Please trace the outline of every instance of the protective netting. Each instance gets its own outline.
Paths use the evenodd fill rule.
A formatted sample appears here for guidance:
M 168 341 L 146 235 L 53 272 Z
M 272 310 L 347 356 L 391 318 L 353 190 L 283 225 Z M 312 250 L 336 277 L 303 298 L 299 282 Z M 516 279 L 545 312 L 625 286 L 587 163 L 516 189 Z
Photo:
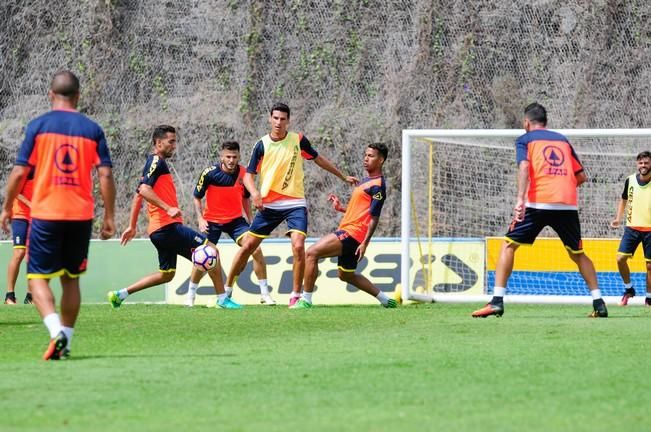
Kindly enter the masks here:
M 236 139 L 243 145 L 245 158 L 258 137 L 267 132 L 267 110 L 275 100 L 285 101 L 293 108 L 292 127 L 307 134 L 317 149 L 349 173 L 361 175 L 361 155 L 367 142 L 386 141 L 392 151 L 387 165 L 388 199 L 377 234 L 395 236 L 399 231 L 400 159 L 400 131 L 405 128 L 478 128 L 517 127 L 523 106 L 535 99 L 548 107 L 554 127 L 642 127 L 650 116 L 651 67 L 649 61 L 651 3 L 642 0 L 585 2 L 577 0 L 524 2 L 416 0 L 370 1 L 366 0 L 206 1 L 164 2 L 149 0 L 90 0 L 82 2 L 56 1 L 0 2 L 0 167 L 0 183 L 4 184 L 26 121 L 49 108 L 45 96 L 49 79 L 55 70 L 68 67 L 81 75 L 83 90 L 81 109 L 104 125 L 113 156 L 118 187 L 118 227 L 125 227 L 135 184 L 148 151 L 151 128 L 165 122 L 180 127 L 181 143 L 173 163 L 183 210 L 191 217 L 190 190 L 199 172 L 215 158 L 215 146 L 225 139 Z M 336 226 L 336 217 L 327 207 L 324 194 L 331 191 L 347 198 L 349 191 L 346 186 L 308 162 L 306 189 L 311 208 L 311 235 L 319 236 Z M 500 171 L 506 170 L 512 159 L 478 162 Z M 508 188 L 511 181 L 494 188 Z

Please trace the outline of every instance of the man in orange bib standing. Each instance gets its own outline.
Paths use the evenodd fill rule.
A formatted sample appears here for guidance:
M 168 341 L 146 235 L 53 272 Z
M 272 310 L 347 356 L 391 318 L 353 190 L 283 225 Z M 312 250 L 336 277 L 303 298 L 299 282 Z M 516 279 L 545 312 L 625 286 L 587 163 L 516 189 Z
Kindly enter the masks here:
M 24 140 L 19 150 L 15 165 L 8 181 L 6 198 L 0 218 L 4 229 L 12 215 L 12 205 L 33 166 L 34 170 L 34 187 L 31 205 L 32 224 L 29 237 L 27 275 L 34 302 L 50 334 L 50 344 L 42 357 L 46 360 L 57 360 L 68 355 L 81 300 L 79 278 L 86 270 L 94 207 L 92 171 L 96 166 L 104 208 L 104 215 L 100 237 L 107 240 L 115 233 L 114 216 L 115 187 L 110 156 L 104 133 L 100 126 L 76 110 L 80 92 L 79 79 L 69 71 L 61 71 L 54 75 L 48 94 L 52 107 L 51 111 L 31 121 L 26 127 Z M 61 316 L 56 313 L 54 296 L 49 285 L 49 280 L 59 276 L 63 292 L 60 305 Z
M 583 251 L 577 204 L 577 188 L 588 179 L 573 148 L 563 135 L 546 129 L 547 121 L 547 110 L 539 103 L 532 103 L 525 108 L 523 121 L 526 132 L 516 140 L 516 157 L 518 168 L 518 189 L 513 221 L 509 228 L 496 266 L 495 283 L 492 300 L 484 307 L 472 313 L 473 317 L 501 316 L 504 312 L 503 298 L 506 292 L 507 281 L 513 269 L 515 252 L 521 244 L 531 245 L 544 227 L 549 226 L 558 234 L 570 257 L 576 264 L 590 291 L 593 301 L 593 310 L 589 317 L 607 317 L 608 313 L 597 282 L 596 272 L 592 262 Z

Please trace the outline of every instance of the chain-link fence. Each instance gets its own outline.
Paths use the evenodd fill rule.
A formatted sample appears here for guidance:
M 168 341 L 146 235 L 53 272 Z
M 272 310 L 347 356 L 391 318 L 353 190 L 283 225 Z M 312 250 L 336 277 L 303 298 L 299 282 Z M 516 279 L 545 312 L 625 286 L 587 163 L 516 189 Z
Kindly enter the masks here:
M 181 142 L 173 162 L 181 207 L 192 221 L 190 191 L 201 169 L 215 160 L 217 144 L 229 138 L 241 142 L 246 159 L 254 142 L 267 131 L 267 110 L 274 101 L 284 101 L 292 107 L 292 127 L 307 134 L 317 149 L 348 173 L 362 175 L 361 156 L 367 142 L 386 141 L 392 150 L 386 168 L 389 196 L 377 234 L 396 236 L 399 230 L 400 157 L 400 130 L 404 128 L 471 128 L 518 127 L 523 105 L 536 99 L 548 107 L 553 128 L 649 126 L 651 83 L 651 4 L 645 1 L 485 1 L 365 0 L 207 1 L 165 2 L 150 0 L 91 0 L 80 2 L 56 1 L 0 2 L 0 149 L 1 181 L 4 186 L 27 120 L 48 109 L 45 95 L 52 72 L 68 67 L 80 75 L 83 87 L 81 109 L 104 125 L 112 152 L 118 186 L 118 227 L 124 228 L 135 186 L 149 149 L 151 128 L 164 122 L 179 127 Z M 349 188 L 311 163 L 306 164 L 306 190 L 311 211 L 311 235 L 319 236 L 335 227 L 337 216 L 326 207 L 325 192 L 333 191 L 346 198 Z

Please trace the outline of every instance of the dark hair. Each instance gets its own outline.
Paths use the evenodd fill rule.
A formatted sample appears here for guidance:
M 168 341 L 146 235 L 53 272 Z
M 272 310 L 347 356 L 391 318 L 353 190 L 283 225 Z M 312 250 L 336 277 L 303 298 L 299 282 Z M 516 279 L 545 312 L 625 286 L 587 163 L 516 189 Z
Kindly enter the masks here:
M 290 110 L 289 106 L 283 103 L 276 102 L 278 103 L 274 103 L 270 110 L 270 115 L 272 115 L 274 111 L 278 111 L 282 112 L 287 113 L 288 120 L 290 117 Z
M 647 151 L 642 151 L 637 155 L 636 160 L 638 160 L 638 161 L 645 158 L 650 159 L 651 159 L 651 152 Z
M 547 121 L 547 112 L 544 106 L 536 102 L 534 102 L 527 106 L 524 111 L 525 117 L 532 122 L 540 124 L 546 127 Z
M 240 150 L 240 146 L 238 142 L 234 141 L 224 141 L 221 146 L 221 150 L 241 151 Z
M 375 150 L 381 154 L 385 161 L 387 159 L 388 155 L 388 150 L 387 146 L 383 143 L 373 143 L 368 145 L 368 148 L 370 148 Z
M 173 126 L 167 125 L 158 125 L 154 130 L 152 136 L 152 143 L 155 144 L 156 140 L 164 139 L 166 137 L 167 133 L 175 133 L 176 135 L 176 130 Z
M 79 94 L 80 90 L 80 85 L 79 80 L 75 74 L 68 70 L 60 70 L 54 74 L 51 82 L 50 89 L 53 93 L 66 98 L 71 99 Z

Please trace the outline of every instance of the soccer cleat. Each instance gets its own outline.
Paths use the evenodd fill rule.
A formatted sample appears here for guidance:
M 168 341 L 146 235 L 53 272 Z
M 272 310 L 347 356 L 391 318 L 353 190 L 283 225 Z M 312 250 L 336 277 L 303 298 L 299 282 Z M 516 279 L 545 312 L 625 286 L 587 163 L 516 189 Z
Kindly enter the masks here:
M 5 297 L 4 304 L 10 305 L 14 305 L 18 302 L 16 302 L 15 293 L 13 292 L 7 292 Z
M 625 290 L 619 304 L 621 306 L 626 306 L 628 303 L 629 299 L 635 296 L 636 294 L 635 289 L 631 287 L 626 289 Z
M 266 295 L 262 295 L 260 299 L 260 303 L 263 305 L 272 305 L 270 306 L 276 305 L 276 303 L 274 299 L 269 295 L 268 294 Z
M 309 302 L 302 298 L 300 298 L 295 302 L 296 303 L 288 308 L 293 309 L 309 309 L 313 308 L 313 304 Z
M 604 301 L 600 300 L 599 302 L 593 302 L 593 310 L 588 316 L 588 317 L 595 318 L 607 318 L 608 316 L 608 312 Z
M 397 308 L 398 304 L 397 300 L 390 298 L 385 306 L 384 304 L 383 307 L 388 308 Z
M 498 317 L 502 316 L 504 312 L 504 308 L 503 304 L 496 304 L 488 303 L 482 308 L 477 310 L 472 313 L 472 317 L 476 317 L 485 318 L 489 316 L 494 315 Z
M 43 355 L 43 360 L 59 360 L 63 356 L 67 356 L 69 353 L 69 349 L 66 353 L 68 341 L 64 333 L 61 331 L 55 338 L 51 339 L 47 349 Z
M 651 298 L 647 297 L 645 299 L 645 306 L 650 307 L 651 307 Z
M 288 303 L 289 308 L 290 308 L 296 304 L 299 301 L 300 297 L 301 296 L 297 297 L 292 296 L 291 298 L 290 296 L 289 305 Z
M 33 298 L 31 294 L 32 293 L 27 293 L 26 295 L 23 303 L 26 304 L 33 304 Z
M 111 305 L 114 309 L 116 309 L 120 307 L 122 303 L 122 299 L 118 296 L 117 291 L 109 291 L 107 295 L 108 300 Z
M 226 297 L 221 303 L 217 302 L 217 307 L 224 309 L 242 309 L 243 307 L 228 297 Z

